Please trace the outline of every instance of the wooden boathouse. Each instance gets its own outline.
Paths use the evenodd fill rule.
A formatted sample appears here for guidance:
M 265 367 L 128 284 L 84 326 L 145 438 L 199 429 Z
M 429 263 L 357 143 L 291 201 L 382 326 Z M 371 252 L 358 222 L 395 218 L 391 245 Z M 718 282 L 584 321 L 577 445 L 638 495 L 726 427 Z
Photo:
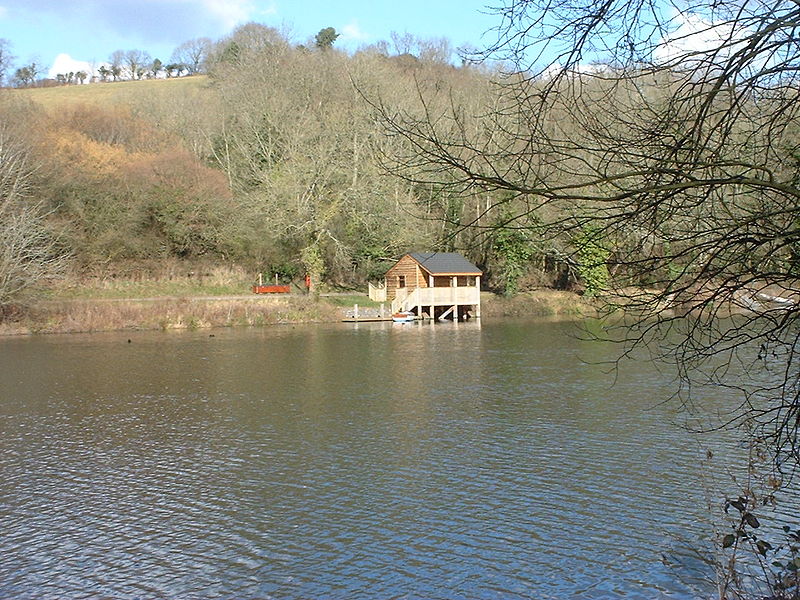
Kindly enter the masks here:
M 413 252 L 403 256 L 385 275 L 385 285 L 388 299 L 392 301 L 392 312 L 406 311 L 412 312 L 419 318 L 463 320 L 469 317 L 480 318 L 480 279 L 482 272 L 458 253 L 426 252 Z

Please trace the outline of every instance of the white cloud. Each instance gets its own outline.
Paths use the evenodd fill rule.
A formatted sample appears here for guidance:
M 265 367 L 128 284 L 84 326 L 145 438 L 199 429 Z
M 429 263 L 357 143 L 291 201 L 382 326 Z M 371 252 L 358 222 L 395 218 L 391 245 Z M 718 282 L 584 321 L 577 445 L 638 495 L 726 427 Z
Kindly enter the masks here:
M 8 9 L 4 6 L 0 5 L 0 19 L 2 19 L 7 16 L 8 12 Z
M 264 18 L 262 17 L 275 16 L 278 12 L 278 7 L 274 2 L 270 2 L 266 7 L 261 9 L 257 11 L 258 16 Z
M 251 0 L 200 0 L 200 4 L 210 15 L 219 20 L 225 30 L 230 29 L 249 20 L 255 11 L 255 6 Z
M 365 41 L 369 39 L 370 35 L 362 31 L 361 30 L 357 22 L 352 22 L 342 27 L 341 34 L 341 38 L 343 42 L 352 41 Z
M 546 68 L 539 72 L 537 76 L 542 79 L 546 81 L 552 80 L 562 72 L 563 67 L 560 63 L 557 62 L 549 64 Z
M 578 78 L 585 75 L 590 76 L 599 76 L 607 73 L 611 73 L 611 66 L 601 63 L 578 63 L 569 68 L 565 71 L 564 66 L 557 62 L 555 62 L 538 72 L 537 77 L 542 80 L 549 81 L 561 76 L 565 75 L 571 78 Z
M 62 53 L 57 56 L 48 73 L 48 77 L 54 78 L 59 74 L 66 74 L 70 72 L 76 72 L 83 71 L 90 75 L 93 74 L 92 64 L 88 62 L 74 59 L 68 54 Z
M 717 53 L 714 62 L 719 63 L 729 57 L 736 49 L 740 42 L 746 35 L 746 31 L 735 31 L 731 23 L 714 23 L 694 13 L 678 12 L 673 19 L 677 26 L 668 37 L 663 38 L 661 42 L 654 51 L 654 59 L 660 63 L 687 61 L 691 64 L 704 59 L 701 55 L 716 49 Z
M 31 15 L 45 13 L 67 20 L 90 21 L 107 33 L 116 34 L 122 39 L 131 40 L 138 38 L 143 42 L 170 43 L 177 44 L 196 37 L 212 37 L 228 33 L 234 27 L 253 19 L 259 12 L 260 0 L 112 0 L 72 0 L 68 2 L 61 0 L 0 0 L 12 12 Z M 266 10 L 274 9 L 274 3 L 269 3 Z

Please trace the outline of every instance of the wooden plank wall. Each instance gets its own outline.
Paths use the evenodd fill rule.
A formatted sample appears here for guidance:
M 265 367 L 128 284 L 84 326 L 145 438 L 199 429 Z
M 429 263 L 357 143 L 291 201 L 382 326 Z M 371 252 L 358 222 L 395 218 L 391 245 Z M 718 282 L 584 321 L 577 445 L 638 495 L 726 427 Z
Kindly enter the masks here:
M 388 298 L 395 298 L 398 287 L 398 276 L 405 276 L 406 280 L 406 288 L 410 290 L 420 287 L 428 287 L 427 277 L 414 260 L 410 256 L 406 255 L 398 261 L 399 262 L 386 273 L 386 285 Z

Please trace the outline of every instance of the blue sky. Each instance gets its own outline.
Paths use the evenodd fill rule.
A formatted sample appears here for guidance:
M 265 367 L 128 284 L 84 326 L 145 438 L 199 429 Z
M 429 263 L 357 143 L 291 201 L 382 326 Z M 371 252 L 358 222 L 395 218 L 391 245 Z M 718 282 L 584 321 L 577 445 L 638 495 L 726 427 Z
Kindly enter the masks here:
M 341 35 L 336 46 L 352 49 L 381 40 L 389 40 L 390 32 L 409 33 L 422 37 L 446 37 L 457 47 L 467 44 L 478 47 L 492 41 L 490 32 L 484 38 L 484 33 L 500 21 L 484 7 L 501 3 L 494 0 L 340 0 L 154 0 L 0 0 L 0 37 L 9 41 L 18 66 L 35 61 L 47 72 L 58 59 L 65 66 L 69 59 L 100 66 L 114 50 L 142 49 L 165 62 L 180 43 L 198 37 L 221 38 L 239 24 L 254 21 L 279 28 L 288 28 L 294 42 L 305 43 L 324 27 L 333 26 Z M 73 69 L 55 69 L 61 73 Z

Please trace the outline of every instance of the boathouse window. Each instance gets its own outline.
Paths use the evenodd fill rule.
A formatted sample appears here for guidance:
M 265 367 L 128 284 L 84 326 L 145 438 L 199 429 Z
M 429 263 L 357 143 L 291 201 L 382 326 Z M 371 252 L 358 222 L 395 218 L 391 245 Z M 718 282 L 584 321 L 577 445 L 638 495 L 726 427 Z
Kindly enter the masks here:
M 405 288 L 406 286 L 406 277 L 403 275 L 398 275 L 398 287 L 401 288 Z
M 452 287 L 452 283 L 453 279 L 452 276 L 434 276 L 434 287 Z

